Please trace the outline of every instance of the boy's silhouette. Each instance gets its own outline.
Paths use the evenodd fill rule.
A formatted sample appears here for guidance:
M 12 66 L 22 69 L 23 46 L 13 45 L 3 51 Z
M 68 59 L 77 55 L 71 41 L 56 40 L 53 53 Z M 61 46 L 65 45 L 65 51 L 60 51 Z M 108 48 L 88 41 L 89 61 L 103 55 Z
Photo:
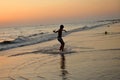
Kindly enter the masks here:
M 61 44 L 60 49 L 58 50 L 63 51 L 64 51 L 64 46 L 65 44 L 62 38 L 62 31 L 68 32 L 62 28 L 64 28 L 64 25 L 60 25 L 60 29 L 56 31 L 55 30 L 52 32 L 57 33 L 58 33 L 58 37 L 57 38 L 58 40 Z

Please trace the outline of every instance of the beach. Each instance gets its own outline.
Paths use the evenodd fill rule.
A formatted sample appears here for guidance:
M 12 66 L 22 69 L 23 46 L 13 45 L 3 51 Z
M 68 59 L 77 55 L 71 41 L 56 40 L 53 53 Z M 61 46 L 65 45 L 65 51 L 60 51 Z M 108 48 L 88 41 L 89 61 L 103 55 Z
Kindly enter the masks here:
M 65 50 L 61 56 L 61 52 L 58 50 L 60 45 L 56 38 L 48 41 L 36 44 L 29 45 L 21 47 L 18 47 L 6 50 L 0 51 L 0 80 L 120 80 L 120 23 L 115 23 L 117 24 L 109 24 L 109 28 L 108 25 L 105 25 L 91 29 L 87 29 L 82 31 L 73 32 L 63 37 L 63 38 L 65 42 Z M 105 31 L 107 31 L 107 34 L 105 34 Z

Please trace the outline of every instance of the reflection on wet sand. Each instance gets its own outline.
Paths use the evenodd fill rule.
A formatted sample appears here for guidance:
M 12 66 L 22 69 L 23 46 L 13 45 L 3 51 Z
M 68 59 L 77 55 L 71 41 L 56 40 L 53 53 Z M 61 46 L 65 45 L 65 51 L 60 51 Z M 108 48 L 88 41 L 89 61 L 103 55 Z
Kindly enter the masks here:
M 68 71 L 66 69 L 66 65 L 65 61 L 66 61 L 64 54 L 61 54 L 61 66 L 60 64 L 61 72 L 62 80 L 67 80 L 68 78 L 67 73 L 68 75 Z

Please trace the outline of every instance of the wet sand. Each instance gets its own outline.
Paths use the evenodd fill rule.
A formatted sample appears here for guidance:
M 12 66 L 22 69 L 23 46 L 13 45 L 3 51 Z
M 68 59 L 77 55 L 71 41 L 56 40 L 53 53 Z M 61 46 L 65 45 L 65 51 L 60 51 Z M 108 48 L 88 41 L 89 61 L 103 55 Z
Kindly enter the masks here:
M 38 44 L 27 46 L 15 48 L 10 50 L 2 51 L 0 53 L 0 80 L 120 80 L 120 42 L 120 25 L 119 23 L 117 24 L 111 24 L 110 27 L 105 26 L 96 28 L 94 29 L 83 31 L 72 33 L 64 37 L 65 42 L 65 44 L 66 42 L 64 55 L 60 55 L 60 53 L 58 49 L 59 48 L 59 44 L 57 40 L 54 40 Z M 109 32 L 105 35 L 105 31 Z

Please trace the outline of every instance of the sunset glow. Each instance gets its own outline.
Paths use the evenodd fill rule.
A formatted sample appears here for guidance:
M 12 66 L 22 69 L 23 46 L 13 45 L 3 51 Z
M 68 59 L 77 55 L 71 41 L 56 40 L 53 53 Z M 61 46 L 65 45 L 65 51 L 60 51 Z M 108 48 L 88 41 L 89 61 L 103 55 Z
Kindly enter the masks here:
M 0 3 L 0 24 L 15 23 L 27 23 L 31 22 L 48 23 L 54 23 L 69 20 L 81 19 L 89 17 L 100 16 L 119 16 L 120 12 L 119 7 L 120 7 L 119 2 L 120 4 L 120 0 L 1 0 Z

